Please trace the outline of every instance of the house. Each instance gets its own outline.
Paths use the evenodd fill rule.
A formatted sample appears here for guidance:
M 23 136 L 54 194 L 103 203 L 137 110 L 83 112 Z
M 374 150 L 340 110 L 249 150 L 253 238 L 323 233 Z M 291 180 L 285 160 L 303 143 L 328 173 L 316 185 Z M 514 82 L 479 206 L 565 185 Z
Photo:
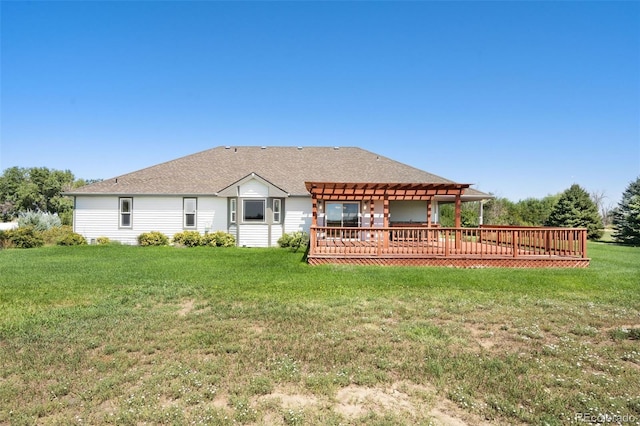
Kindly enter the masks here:
M 526 234 L 524 230 L 476 229 L 472 235 L 468 228 L 461 228 L 461 202 L 486 200 L 492 197 L 465 184 L 455 182 L 360 148 L 352 147 L 289 147 L 221 146 L 79 188 L 66 194 L 74 197 L 74 230 L 91 242 L 102 236 L 127 244 L 136 244 L 138 235 L 150 231 L 159 231 L 170 237 L 185 230 L 195 230 L 201 233 L 224 231 L 235 235 L 238 246 L 257 247 L 275 246 L 283 234 L 298 231 L 310 232 L 309 263 L 316 264 L 330 262 L 397 264 L 441 264 L 446 257 L 446 265 L 477 266 L 479 257 L 484 265 L 500 258 L 509 258 L 508 266 L 531 266 L 521 259 L 549 256 L 582 259 L 571 265 L 584 266 L 586 255 L 586 240 L 579 234 Z M 456 222 L 453 229 L 439 227 L 439 205 L 454 202 Z
M 312 197 L 304 182 L 356 182 L 429 183 L 448 184 L 454 182 L 360 148 L 348 147 L 227 147 L 222 146 L 86 186 L 68 193 L 75 197 L 74 229 L 90 241 L 102 236 L 128 244 L 135 244 L 139 234 L 153 230 L 162 232 L 170 237 L 185 230 L 196 230 L 202 233 L 221 230 L 233 234 L 240 246 L 262 247 L 275 246 L 282 234 L 297 231 L 309 231 L 312 221 Z M 319 218 L 321 223 L 351 226 L 370 221 L 371 217 L 365 204 L 352 201 L 330 203 L 326 213 Z M 390 201 L 393 221 L 424 223 L 428 217 L 424 202 L 414 200 Z M 453 196 L 447 194 L 433 198 L 431 222 L 437 223 L 439 202 L 453 202 Z M 462 201 L 489 199 L 490 195 L 468 188 L 462 196 Z M 382 200 L 378 200 L 373 217 L 375 225 L 381 225 L 383 220 Z

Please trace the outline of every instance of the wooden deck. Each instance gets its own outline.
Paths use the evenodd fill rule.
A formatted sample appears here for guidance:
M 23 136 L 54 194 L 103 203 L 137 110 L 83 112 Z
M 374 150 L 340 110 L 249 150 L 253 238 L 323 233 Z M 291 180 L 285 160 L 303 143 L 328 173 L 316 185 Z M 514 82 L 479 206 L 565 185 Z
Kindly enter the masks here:
M 490 267 L 586 267 L 590 264 L 586 249 L 586 229 L 513 227 L 448 228 L 403 227 L 344 228 L 315 226 L 311 228 L 308 262 L 313 265 L 332 263 L 342 264 L 447 266 L 473 268 Z

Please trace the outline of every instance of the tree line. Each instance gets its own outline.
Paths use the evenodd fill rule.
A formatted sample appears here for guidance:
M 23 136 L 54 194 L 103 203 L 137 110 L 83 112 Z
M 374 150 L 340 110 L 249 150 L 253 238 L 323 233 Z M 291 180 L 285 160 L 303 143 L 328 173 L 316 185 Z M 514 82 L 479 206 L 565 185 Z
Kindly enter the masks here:
M 549 195 L 541 199 L 529 198 L 515 202 L 503 197 L 496 197 L 483 203 L 483 224 L 492 225 L 587 227 L 589 239 L 597 239 L 602 236 L 604 225 L 612 224 L 614 228 L 613 236 L 618 242 L 640 245 L 640 177 L 631 182 L 623 194 L 622 199 L 615 208 L 604 204 L 605 192 L 588 192 L 576 183 L 560 194 Z M 64 225 L 70 225 L 72 221 L 73 202 L 71 198 L 63 195 L 64 192 L 99 180 L 76 179 L 71 171 L 52 170 L 45 167 L 22 168 L 14 167 L 5 170 L 0 177 L 0 221 L 7 222 L 15 219 L 21 214 L 31 211 L 38 211 L 57 214 Z M 462 204 L 462 225 L 468 227 L 479 226 L 479 201 Z M 440 209 L 440 222 L 442 226 L 454 226 L 454 208 L 452 204 L 443 204 Z
M 61 171 L 44 167 L 36 167 L 28 168 L 12 167 L 5 170 L 0 177 L 0 221 L 5 222 L 14 220 L 22 213 L 33 211 L 38 211 L 56 214 L 60 217 L 62 224 L 71 225 L 72 220 L 73 200 L 62 193 L 98 180 L 76 179 L 73 173 L 68 170 Z

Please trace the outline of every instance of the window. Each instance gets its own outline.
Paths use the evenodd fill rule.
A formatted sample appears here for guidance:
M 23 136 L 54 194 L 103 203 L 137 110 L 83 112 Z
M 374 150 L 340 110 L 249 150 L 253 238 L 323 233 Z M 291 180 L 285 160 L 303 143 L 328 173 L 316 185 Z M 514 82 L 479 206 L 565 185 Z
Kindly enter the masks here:
M 119 215 L 119 226 L 123 228 L 132 228 L 132 198 L 120 198 Z
M 352 203 L 326 202 L 326 222 L 327 226 L 336 227 L 359 227 L 359 209 L 360 207 L 358 203 Z
M 280 223 L 281 219 L 281 200 L 279 199 L 273 199 L 273 223 Z
M 196 228 L 197 198 L 183 198 L 184 224 L 184 228 Z
M 230 202 L 230 222 L 232 223 L 236 223 L 237 219 L 237 199 L 231 199 Z
M 265 200 L 243 200 L 243 222 L 264 222 L 265 218 Z

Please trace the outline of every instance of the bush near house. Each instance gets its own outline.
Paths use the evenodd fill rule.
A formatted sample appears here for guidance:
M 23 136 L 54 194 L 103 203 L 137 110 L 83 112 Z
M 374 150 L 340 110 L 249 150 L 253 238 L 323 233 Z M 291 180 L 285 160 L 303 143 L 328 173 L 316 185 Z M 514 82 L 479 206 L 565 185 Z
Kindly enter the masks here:
M 71 246 L 86 245 L 87 243 L 86 239 L 82 235 L 72 232 L 67 234 L 58 241 L 56 245 L 65 246 Z
M 45 242 L 40 232 L 38 232 L 32 227 L 26 226 L 28 227 L 20 227 L 16 229 L 5 231 L 0 235 L 0 245 L 4 248 L 9 248 L 13 247 L 18 248 L 34 248 L 43 246 Z
M 141 246 L 165 246 L 169 245 L 169 238 L 161 232 L 157 231 L 152 231 L 140 234 L 138 237 L 138 244 Z
M 289 248 L 295 251 L 299 250 L 301 247 L 305 247 L 309 241 L 309 236 L 306 232 L 297 231 L 292 233 L 284 234 L 278 241 L 278 245 L 283 248 Z
M 109 238 L 105 236 L 101 236 L 96 239 L 96 244 L 99 245 L 110 245 L 114 243 L 109 239 Z
M 198 231 L 182 231 L 184 232 L 176 233 L 173 237 L 173 243 L 179 245 L 187 247 L 194 247 L 201 246 L 203 241 L 202 237 Z
M 226 232 L 222 231 L 217 231 L 217 232 L 206 234 L 203 238 L 203 245 L 207 246 L 218 247 L 232 247 L 236 245 L 236 241 L 235 236 Z

